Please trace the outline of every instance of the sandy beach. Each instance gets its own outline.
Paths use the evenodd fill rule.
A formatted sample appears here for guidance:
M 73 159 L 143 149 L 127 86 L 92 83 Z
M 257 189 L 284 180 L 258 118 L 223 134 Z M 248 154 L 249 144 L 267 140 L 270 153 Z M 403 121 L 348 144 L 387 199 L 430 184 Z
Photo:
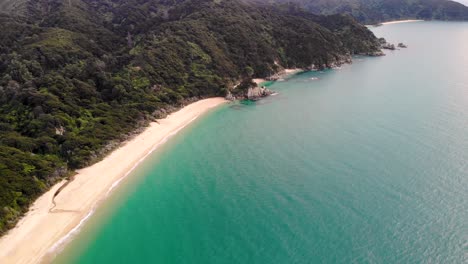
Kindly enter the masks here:
M 418 22 L 425 21 L 423 20 L 395 20 L 397 21 L 392 21 L 380 23 L 383 25 L 396 24 L 403 23 Z
M 284 69 L 283 71 L 279 72 L 274 75 L 275 79 L 283 79 L 300 72 L 304 70 L 301 69 L 296 68 L 292 69 Z M 267 81 L 266 79 L 260 78 L 256 78 L 251 80 L 258 85 L 259 85 L 262 83 Z
M 260 85 L 262 83 L 268 81 L 266 79 L 260 78 L 256 78 L 251 80 L 258 85 Z
M 36 200 L 30 210 L 14 229 L 0 239 L 0 263 L 37 263 L 49 260 L 57 248 L 61 248 L 93 212 L 98 204 L 106 198 L 111 190 L 124 178 L 146 157 L 161 144 L 199 116 L 214 107 L 226 102 L 224 98 L 210 98 L 193 103 L 170 115 L 166 118 L 153 123 L 140 134 L 123 144 L 101 161 L 89 167 L 79 170 L 74 180 L 55 198 L 56 206 L 50 213 L 49 211 L 52 206 L 52 198 L 55 192 L 64 182 L 59 183 L 46 193 Z

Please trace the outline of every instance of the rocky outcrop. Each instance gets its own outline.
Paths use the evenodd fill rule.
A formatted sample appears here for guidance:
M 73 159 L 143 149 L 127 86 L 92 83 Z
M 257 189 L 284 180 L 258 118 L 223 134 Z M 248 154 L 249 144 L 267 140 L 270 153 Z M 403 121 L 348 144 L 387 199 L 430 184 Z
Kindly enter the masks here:
M 379 50 L 380 51 L 375 51 L 366 53 L 364 54 L 359 54 L 361 55 L 373 57 L 385 56 L 385 53 L 383 51 Z
M 382 49 L 394 50 L 396 49 L 394 44 L 388 43 L 386 43 L 382 45 Z
M 385 38 L 379 38 L 378 40 L 380 44 L 380 48 L 383 49 L 394 50 L 396 49 L 395 45 L 387 42 Z
M 231 91 L 228 91 L 225 99 L 232 101 L 237 100 L 247 100 L 256 101 L 262 98 L 270 95 L 274 93 L 274 92 L 268 89 L 264 86 L 260 87 L 255 83 L 248 79 L 246 79 L 239 84 L 232 87 Z
M 304 70 L 309 71 L 319 71 L 327 69 L 333 69 L 341 67 L 344 64 L 350 64 L 352 63 L 352 59 L 351 55 L 348 55 L 344 56 L 339 56 L 335 58 L 330 59 L 327 63 L 321 64 L 312 64 Z M 365 55 L 363 54 L 358 54 L 361 55 Z
M 389 43 L 384 39 L 386 38 L 379 38 L 379 40 L 378 40 L 381 46 L 381 49 L 396 50 L 396 46 L 393 44 Z M 408 48 L 406 47 L 408 46 L 403 43 L 398 43 L 397 47 L 400 48 Z
M 352 57 L 349 53 L 345 55 L 331 55 L 326 59 L 324 63 L 318 64 L 312 64 L 308 67 L 292 69 L 285 69 L 277 62 L 275 62 L 279 69 L 281 70 L 269 76 L 264 78 L 269 81 L 275 81 L 284 79 L 290 75 L 303 71 L 319 71 L 327 69 L 333 69 L 340 68 L 344 64 L 352 64 Z M 230 101 L 241 100 L 245 99 L 255 101 L 267 96 L 274 94 L 275 92 L 268 89 L 264 86 L 260 87 L 250 79 L 246 79 L 237 85 L 233 85 L 226 94 L 225 99 Z M 356 54 L 354 55 L 373 56 L 382 56 L 386 55 L 380 50 L 375 51 L 370 51 L 364 54 Z M 383 43 L 386 43 L 384 39 Z
M 232 101 L 236 100 L 236 97 L 229 91 L 225 97 L 226 100 Z
M 247 96 L 246 96 L 248 100 L 252 100 L 255 101 L 260 99 L 263 97 L 269 96 L 270 95 L 274 92 L 268 89 L 264 86 L 261 87 L 253 87 L 249 88 L 247 92 Z

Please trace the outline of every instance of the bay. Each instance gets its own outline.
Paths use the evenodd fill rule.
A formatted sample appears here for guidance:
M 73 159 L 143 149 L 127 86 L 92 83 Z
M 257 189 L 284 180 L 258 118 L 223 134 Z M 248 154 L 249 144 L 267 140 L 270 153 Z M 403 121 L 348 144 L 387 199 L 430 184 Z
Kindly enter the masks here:
M 387 56 L 375 58 L 357 57 L 352 65 L 344 65 L 340 69 L 302 73 L 269 86 L 279 94 L 252 104 L 231 104 L 223 106 L 201 118 L 152 155 L 112 196 L 54 262 L 59 263 L 466 263 L 468 259 L 468 77 L 468 23 L 442 22 L 416 22 L 371 28 L 376 35 L 394 43 L 404 42 L 409 48 L 387 52 Z

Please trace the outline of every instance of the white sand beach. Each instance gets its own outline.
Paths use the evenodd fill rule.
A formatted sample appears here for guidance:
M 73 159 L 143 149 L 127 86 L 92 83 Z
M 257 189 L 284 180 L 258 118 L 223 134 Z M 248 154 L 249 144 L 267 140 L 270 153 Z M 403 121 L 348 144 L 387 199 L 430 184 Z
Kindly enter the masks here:
M 275 79 L 283 79 L 300 72 L 304 70 L 298 68 L 294 68 L 292 69 L 285 69 L 277 73 L 272 76 Z M 262 83 L 267 81 L 266 79 L 260 78 L 256 78 L 251 80 L 258 85 L 259 85 Z
M 256 78 L 251 80 L 258 85 L 260 85 L 262 83 L 268 81 L 266 79 L 260 78 Z
M 123 144 L 101 161 L 89 167 L 79 170 L 74 180 L 65 187 L 55 199 L 57 205 L 50 213 L 49 211 L 52 206 L 52 198 L 55 192 L 64 182 L 58 183 L 36 201 L 27 213 L 14 229 L 0 239 L 0 263 L 22 264 L 27 263 L 39 263 L 45 256 L 51 254 L 58 246 L 63 246 L 64 242 L 68 241 L 71 233 L 76 232 L 84 221 L 107 196 L 120 180 L 127 176 L 136 166 L 156 148 L 203 113 L 214 107 L 227 102 L 222 98 L 210 98 L 193 103 L 170 115 L 166 118 L 153 123 L 140 134 Z
M 414 20 L 399 20 L 384 22 L 380 24 L 384 25 L 395 24 L 403 23 L 418 22 L 425 21 L 423 20 L 416 20 L 412 19 Z

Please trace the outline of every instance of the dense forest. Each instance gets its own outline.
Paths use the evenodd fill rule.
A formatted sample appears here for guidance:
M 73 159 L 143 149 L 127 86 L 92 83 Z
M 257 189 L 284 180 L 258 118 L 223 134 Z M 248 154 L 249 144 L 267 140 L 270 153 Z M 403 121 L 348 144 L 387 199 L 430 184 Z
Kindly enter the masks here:
M 285 8 L 252 5 L 237 1 L 203 0 L 58 0 L 22 1 L 0 0 L 0 147 L 0 234 L 12 227 L 35 199 L 52 185 L 75 170 L 96 162 L 138 128 L 191 100 L 213 96 L 224 96 L 239 80 L 268 76 L 283 67 L 309 67 L 313 65 L 324 67 L 347 60 L 354 54 L 373 54 L 379 51 L 379 43 L 372 33 L 348 15 L 316 16 L 291 7 Z
M 327 15 L 340 13 L 341 14 L 350 14 L 360 22 L 367 24 L 371 24 L 393 20 L 408 19 L 439 20 L 456 20 L 454 21 L 468 20 L 468 8 L 462 4 L 454 1 L 446 0 L 245 0 L 255 2 L 284 4 L 291 3 L 296 4 L 309 11 L 316 14 L 322 14 Z

